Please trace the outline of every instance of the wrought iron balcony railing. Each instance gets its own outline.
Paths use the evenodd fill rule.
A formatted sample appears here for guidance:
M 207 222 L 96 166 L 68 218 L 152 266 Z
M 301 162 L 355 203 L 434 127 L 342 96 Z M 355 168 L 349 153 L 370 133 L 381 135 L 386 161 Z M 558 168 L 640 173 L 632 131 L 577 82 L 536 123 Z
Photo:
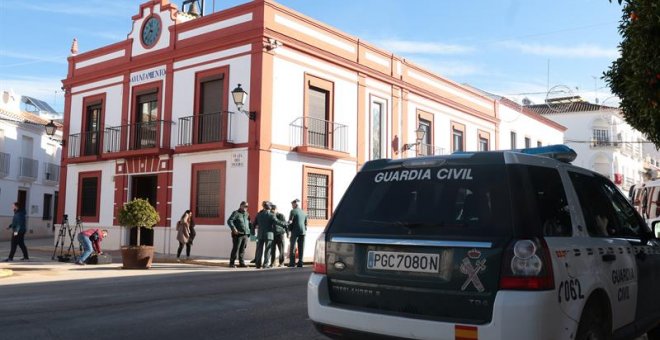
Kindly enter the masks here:
M 11 157 L 9 153 L 0 152 L 0 177 L 4 177 L 8 175 L 10 171 L 10 161 Z
M 421 143 L 417 145 L 417 156 L 428 156 L 443 155 L 446 153 L 445 152 L 444 148 L 435 146 L 430 144 Z
M 46 162 L 48 163 L 44 163 L 44 179 L 45 181 L 54 182 L 59 182 L 60 176 L 60 165 L 52 163 Z
M 292 147 L 305 146 L 342 152 L 348 152 L 348 147 L 347 132 L 348 128 L 346 125 L 310 117 L 299 117 L 290 124 L 291 138 Z
M 73 158 L 78 157 L 100 155 L 101 132 L 97 131 L 89 131 L 69 135 L 69 138 L 67 142 L 69 149 L 68 153 L 69 157 Z
M 38 161 L 34 159 L 25 157 L 19 157 L 19 177 L 30 180 L 36 180 L 38 173 Z
M 231 128 L 231 122 L 232 114 L 227 112 L 214 112 L 216 113 L 195 114 L 195 115 L 179 118 L 178 133 L 178 145 L 183 146 L 219 142 L 225 142 L 231 139 L 228 138 Z
M 110 153 L 124 151 L 146 149 L 161 147 L 163 144 L 163 132 L 171 128 L 171 122 L 162 120 L 143 122 L 106 128 L 104 132 L 104 153 Z

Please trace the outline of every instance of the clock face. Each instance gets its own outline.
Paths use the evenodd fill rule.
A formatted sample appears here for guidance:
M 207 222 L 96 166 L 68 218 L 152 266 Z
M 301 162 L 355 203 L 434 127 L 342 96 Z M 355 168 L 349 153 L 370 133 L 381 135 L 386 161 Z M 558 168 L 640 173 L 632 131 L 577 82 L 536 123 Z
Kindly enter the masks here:
M 157 41 L 161 31 L 161 23 L 159 19 L 155 17 L 152 17 L 147 20 L 143 26 L 142 31 L 142 42 L 148 47 L 152 47 Z

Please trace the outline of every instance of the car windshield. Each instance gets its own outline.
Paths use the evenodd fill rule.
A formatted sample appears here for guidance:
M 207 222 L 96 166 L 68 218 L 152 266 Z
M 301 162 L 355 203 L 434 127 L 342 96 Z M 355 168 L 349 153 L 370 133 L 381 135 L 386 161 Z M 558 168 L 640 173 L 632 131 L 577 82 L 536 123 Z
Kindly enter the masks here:
M 451 166 L 411 169 L 403 168 L 359 173 L 346 193 L 329 229 L 334 233 L 408 235 L 430 236 L 443 235 L 490 236 L 502 236 L 511 234 L 511 205 L 504 165 L 476 165 L 472 166 Z

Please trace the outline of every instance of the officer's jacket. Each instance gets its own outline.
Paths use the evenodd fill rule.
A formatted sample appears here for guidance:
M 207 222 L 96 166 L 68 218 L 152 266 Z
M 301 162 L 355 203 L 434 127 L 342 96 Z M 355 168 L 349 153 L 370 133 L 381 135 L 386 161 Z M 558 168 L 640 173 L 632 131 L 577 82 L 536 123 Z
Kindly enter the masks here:
M 276 235 L 280 235 L 285 233 L 287 230 L 287 225 L 283 226 L 276 224 L 275 225 L 274 234 Z M 286 223 L 286 221 L 285 216 L 281 213 L 277 212 L 279 213 L 276 213 L 276 218 L 278 221 Z
M 239 234 L 243 234 L 248 235 L 250 234 L 250 220 L 249 213 L 246 211 L 241 212 L 240 210 L 235 210 L 231 215 L 227 221 L 228 226 L 233 229 L 236 229 Z
M 289 220 L 291 221 L 290 230 L 293 235 L 305 235 L 306 233 L 307 219 L 307 215 L 302 209 L 298 208 L 294 208 L 290 213 Z
M 261 240 L 274 240 L 274 233 L 276 225 L 282 226 L 286 226 L 286 222 L 278 221 L 272 212 L 265 210 L 261 210 L 255 218 L 254 226 L 258 228 L 257 238 Z

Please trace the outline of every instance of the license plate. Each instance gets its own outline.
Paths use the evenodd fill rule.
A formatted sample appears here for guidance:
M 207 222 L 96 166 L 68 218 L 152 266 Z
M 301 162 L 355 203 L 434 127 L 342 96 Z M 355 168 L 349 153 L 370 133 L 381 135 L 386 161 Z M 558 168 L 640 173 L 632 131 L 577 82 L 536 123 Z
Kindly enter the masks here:
M 375 270 L 401 271 L 410 272 L 436 273 L 440 272 L 440 254 L 420 253 L 392 252 L 386 251 L 369 251 L 368 254 L 367 268 Z

